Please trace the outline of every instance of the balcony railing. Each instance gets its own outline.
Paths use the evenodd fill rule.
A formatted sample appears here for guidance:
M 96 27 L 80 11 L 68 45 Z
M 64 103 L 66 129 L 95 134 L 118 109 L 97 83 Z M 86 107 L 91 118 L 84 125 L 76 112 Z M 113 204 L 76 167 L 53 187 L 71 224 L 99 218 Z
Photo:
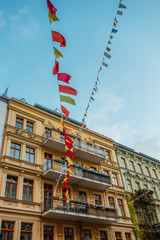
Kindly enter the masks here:
M 104 160 L 106 156 L 105 151 L 104 149 L 97 146 L 94 146 L 84 141 L 78 140 L 73 136 L 73 137 L 74 143 L 75 152 L 76 156 L 87 160 L 93 162 L 98 163 L 103 160 Z M 65 152 L 64 144 L 65 142 L 63 135 L 63 133 L 59 133 L 58 131 L 52 130 L 50 134 L 45 133 L 44 136 L 44 146 L 45 146 L 49 148 L 55 149 L 58 151 Z
M 76 221 L 88 222 L 92 223 L 105 224 L 109 223 L 110 224 L 117 221 L 118 217 L 117 215 L 117 211 L 115 208 L 105 207 L 101 205 L 100 206 L 92 204 L 90 204 L 78 201 L 71 200 L 67 205 L 64 200 L 65 199 L 58 199 L 57 197 L 57 201 L 55 198 L 54 200 L 50 199 L 44 201 L 42 205 L 42 216 L 54 219 L 68 219 Z
M 69 182 L 70 183 L 77 184 L 81 186 L 94 188 L 95 189 L 104 190 L 110 186 L 111 184 L 110 176 L 106 174 L 102 173 L 89 169 L 83 168 L 74 164 L 73 167 L 72 171 L 74 175 L 71 175 Z M 60 175 L 63 171 L 63 175 L 67 174 L 66 173 L 66 166 L 65 161 L 57 159 L 54 159 L 49 161 L 43 165 L 43 176 L 50 179 L 55 180 L 58 176 L 58 172 L 59 174 Z

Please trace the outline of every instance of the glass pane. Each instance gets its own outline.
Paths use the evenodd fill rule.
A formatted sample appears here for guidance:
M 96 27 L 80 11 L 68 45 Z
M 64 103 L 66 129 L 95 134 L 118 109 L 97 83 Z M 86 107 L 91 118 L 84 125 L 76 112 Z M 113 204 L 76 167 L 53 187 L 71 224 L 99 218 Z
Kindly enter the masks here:
M 31 240 L 31 233 L 27 233 L 27 235 L 26 240 Z
M 18 144 L 16 144 L 16 148 L 19 149 L 20 149 L 20 145 Z
M 2 240 L 5 240 L 6 233 L 4 231 L 0 232 L 2 233 Z
M 32 225 L 31 224 L 27 224 L 27 231 L 31 231 L 32 227 Z
M 20 240 L 25 240 L 25 234 L 23 233 L 21 233 Z
M 21 230 L 25 230 L 25 224 L 22 223 L 21 226 Z
M 20 151 L 18 150 L 16 150 L 15 153 L 15 158 L 18 159 L 19 159 L 20 155 Z
M 31 153 L 34 153 L 36 151 L 33 149 L 31 149 Z
M 14 157 L 14 149 L 11 148 L 10 151 L 10 157 Z
M 13 223 L 9 222 L 8 225 L 8 229 L 13 229 Z
M 8 240 L 12 240 L 13 232 L 8 232 L 7 239 Z
M 11 147 L 15 147 L 15 143 L 11 143 Z
M 34 155 L 30 155 L 30 163 L 34 163 Z
M 16 183 L 17 181 L 17 177 L 12 177 L 12 182 Z
M 29 162 L 29 153 L 26 153 L 25 158 L 26 161 Z
M 32 202 L 32 188 L 29 188 L 28 195 L 28 201 Z
M 27 201 L 27 187 L 25 185 L 23 188 L 23 200 L 26 201 Z
M 17 185 L 16 184 L 12 184 L 12 187 L 11 198 L 14 199 L 16 198 L 16 189 Z
M 33 185 L 33 181 L 32 180 L 28 180 L 28 183 L 31 187 Z
M 5 196 L 7 198 L 9 198 L 10 188 L 10 183 L 6 183 L 6 187 Z

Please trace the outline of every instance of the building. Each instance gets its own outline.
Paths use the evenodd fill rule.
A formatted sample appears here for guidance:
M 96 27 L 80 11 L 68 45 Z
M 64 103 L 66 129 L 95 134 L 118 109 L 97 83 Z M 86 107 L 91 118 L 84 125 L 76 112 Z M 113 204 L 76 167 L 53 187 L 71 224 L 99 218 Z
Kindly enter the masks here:
M 50 239 L 67 240 L 91 240 L 95 239 L 104 240 L 136 240 L 132 231 L 133 228 L 127 204 L 119 168 L 116 157 L 115 150 L 114 141 L 84 127 L 81 137 L 77 138 L 77 134 L 79 131 L 80 123 L 71 119 L 65 120 L 65 125 L 68 129 L 66 134 L 74 140 L 74 152 L 76 156 L 74 159 L 74 175 L 71 176 L 69 181 L 70 203 L 65 205 L 61 182 L 64 178 L 65 170 L 65 155 L 64 142 L 62 128 L 60 121 L 60 115 L 56 112 L 36 104 L 33 106 L 12 98 L 8 105 L 8 112 L 6 121 L 2 154 L 0 161 L 0 232 L 4 239 L 14 240 L 21 239 L 52 240 Z M 56 180 L 60 178 L 60 182 L 58 185 Z
M 4 129 L 6 118 L 7 110 L 8 98 L 7 98 L 4 96 L 0 96 L 0 109 L 1 113 L 0 122 L 0 152 L 1 154 L 2 143 L 4 131 Z
M 146 233 L 148 226 L 144 226 L 143 222 L 140 215 L 145 215 L 148 220 L 152 226 L 154 230 L 155 226 L 158 232 L 160 227 L 158 227 L 160 220 L 160 161 L 146 155 L 142 153 L 137 152 L 132 149 L 117 143 L 116 144 L 117 146 L 116 153 L 120 168 L 122 178 L 124 186 L 126 192 L 132 196 L 133 200 L 137 194 L 142 194 L 142 198 L 138 199 L 134 201 L 135 211 L 137 215 L 137 219 L 139 223 L 140 229 Z M 146 202 L 145 195 L 147 196 L 151 192 L 153 197 L 148 197 Z M 159 240 L 160 238 L 160 231 L 159 233 Z M 146 194 L 143 196 L 144 191 Z M 145 239 L 151 239 L 150 237 Z M 139 210 L 141 210 L 141 214 Z

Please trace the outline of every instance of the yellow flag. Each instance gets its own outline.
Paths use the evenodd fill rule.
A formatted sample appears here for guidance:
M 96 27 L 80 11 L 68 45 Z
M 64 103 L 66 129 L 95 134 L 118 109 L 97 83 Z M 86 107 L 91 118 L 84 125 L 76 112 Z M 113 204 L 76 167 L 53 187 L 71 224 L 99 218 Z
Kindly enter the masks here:
M 63 58 L 63 54 L 54 47 L 54 48 L 55 59 L 59 59 L 57 58 L 61 57 Z
M 61 115 L 61 125 L 63 122 L 63 115 Z
M 59 21 L 59 19 L 53 14 L 49 11 L 48 13 L 49 15 L 49 19 L 51 25 L 52 22 Z
M 67 160 L 69 164 L 68 163 L 69 167 L 71 165 L 73 165 L 73 163 L 71 159 L 67 156 L 66 155 L 66 160 Z
M 71 173 L 72 175 L 76 175 L 70 170 L 72 169 L 67 168 L 67 171 Z
M 65 151 L 69 150 L 68 149 L 68 148 L 65 144 Z

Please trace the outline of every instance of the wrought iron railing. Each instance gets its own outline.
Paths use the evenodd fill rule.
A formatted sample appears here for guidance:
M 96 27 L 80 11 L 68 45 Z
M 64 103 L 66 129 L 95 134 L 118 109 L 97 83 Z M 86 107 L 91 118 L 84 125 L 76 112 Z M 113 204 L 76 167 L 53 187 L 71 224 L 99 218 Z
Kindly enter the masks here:
M 108 184 L 111 184 L 110 176 L 106 174 L 98 172 L 94 170 L 83 168 L 74 164 L 74 168 L 72 170 L 75 176 L 84 178 L 92 180 L 97 181 Z M 63 172 L 65 175 L 66 171 L 66 168 L 65 161 L 57 159 L 52 159 L 54 160 L 48 160 L 43 166 L 43 171 L 44 173 L 51 169 L 55 170 L 56 171 Z
M 116 219 L 118 218 L 117 213 L 117 209 L 109 207 L 105 207 L 101 205 L 100 206 L 98 205 L 90 204 L 78 201 L 72 200 L 71 199 L 69 203 L 65 203 L 65 200 L 63 199 L 58 199 L 54 198 L 56 199 L 46 199 L 42 204 L 42 213 L 46 212 L 50 210 L 57 211 L 62 211 L 68 213 L 76 213 L 88 215 L 92 215 L 97 216 L 109 218 L 108 217 L 116 218 Z

